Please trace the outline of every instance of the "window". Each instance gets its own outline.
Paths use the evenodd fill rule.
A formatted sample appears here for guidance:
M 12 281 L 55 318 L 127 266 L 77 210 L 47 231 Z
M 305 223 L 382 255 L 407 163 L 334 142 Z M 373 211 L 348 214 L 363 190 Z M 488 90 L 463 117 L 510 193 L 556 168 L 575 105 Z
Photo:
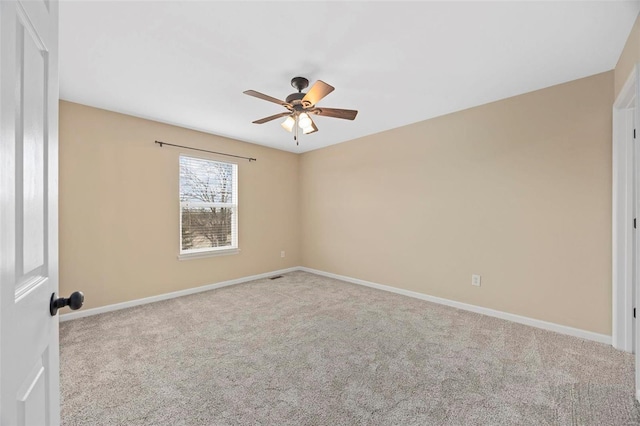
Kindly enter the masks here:
M 186 257 L 193 255 L 207 255 L 237 252 L 238 246 L 237 195 L 237 164 L 228 163 L 184 156 L 180 156 L 180 224 L 181 244 L 180 255 Z

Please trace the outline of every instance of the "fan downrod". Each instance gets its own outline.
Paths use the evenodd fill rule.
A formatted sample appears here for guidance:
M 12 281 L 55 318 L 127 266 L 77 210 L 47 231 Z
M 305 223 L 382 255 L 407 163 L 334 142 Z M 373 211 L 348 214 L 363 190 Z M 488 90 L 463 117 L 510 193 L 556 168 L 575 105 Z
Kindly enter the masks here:
M 309 80 L 303 77 L 293 77 L 291 81 L 291 86 L 295 88 L 299 93 L 303 90 L 307 88 L 309 84 Z

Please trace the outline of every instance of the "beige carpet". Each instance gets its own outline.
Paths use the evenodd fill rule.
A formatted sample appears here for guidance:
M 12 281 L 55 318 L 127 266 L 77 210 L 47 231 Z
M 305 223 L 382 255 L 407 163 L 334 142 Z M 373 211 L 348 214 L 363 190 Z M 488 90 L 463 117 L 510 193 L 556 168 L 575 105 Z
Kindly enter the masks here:
M 301 272 L 293 272 L 273 281 L 265 279 L 153 304 L 61 323 L 62 424 L 67 425 L 502 425 L 640 425 L 640 407 L 633 398 L 633 356 L 604 345 Z

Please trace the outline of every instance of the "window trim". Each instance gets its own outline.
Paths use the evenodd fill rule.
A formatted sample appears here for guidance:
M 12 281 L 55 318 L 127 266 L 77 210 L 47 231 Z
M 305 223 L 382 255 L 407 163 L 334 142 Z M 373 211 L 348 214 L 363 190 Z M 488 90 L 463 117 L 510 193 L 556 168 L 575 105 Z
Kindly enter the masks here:
M 204 251 L 184 253 L 178 254 L 177 258 L 181 261 L 185 260 L 198 259 L 211 257 L 240 254 L 241 249 L 232 249 L 226 248 L 224 249 L 218 249 L 214 251 L 205 249 Z M 195 249 L 198 250 L 203 250 L 203 249 Z
M 209 158 L 179 153 L 178 158 L 178 208 L 179 212 L 178 243 L 179 251 L 177 256 L 178 260 L 187 260 L 218 256 L 240 254 L 239 241 L 239 222 L 238 214 L 239 210 L 238 189 L 238 163 Z M 233 181 L 232 191 L 234 203 L 184 202 L 180 200 L 181 191 L 180 178 L 181 159 L 184 157 L 199 160 L 232 165 L 232 183 Z M 218 247 L 199 248 L 186 250 L 182 250 L 182 210 L 184 205 L 198 206 L 203 207 L 224 207 L 233 209 L 232 240 L 230 246 Z

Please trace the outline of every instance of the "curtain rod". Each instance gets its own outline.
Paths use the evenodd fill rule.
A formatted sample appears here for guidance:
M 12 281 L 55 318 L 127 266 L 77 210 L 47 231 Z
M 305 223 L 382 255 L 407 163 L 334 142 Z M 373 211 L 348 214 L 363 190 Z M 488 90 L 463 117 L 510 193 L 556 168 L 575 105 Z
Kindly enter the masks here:
M 198 151 L 210 153 L 220 155 L 243 159 L 245 159 L 249 161 L 249 162 L 253 161 L 257 161 L 257 159 L 255 158 L 241 156 L 212 151 L 196 148 L 185 146 L 168 143 L 156 140 L 155 143 L 162 147 L 165 145 L 182 148 Z

